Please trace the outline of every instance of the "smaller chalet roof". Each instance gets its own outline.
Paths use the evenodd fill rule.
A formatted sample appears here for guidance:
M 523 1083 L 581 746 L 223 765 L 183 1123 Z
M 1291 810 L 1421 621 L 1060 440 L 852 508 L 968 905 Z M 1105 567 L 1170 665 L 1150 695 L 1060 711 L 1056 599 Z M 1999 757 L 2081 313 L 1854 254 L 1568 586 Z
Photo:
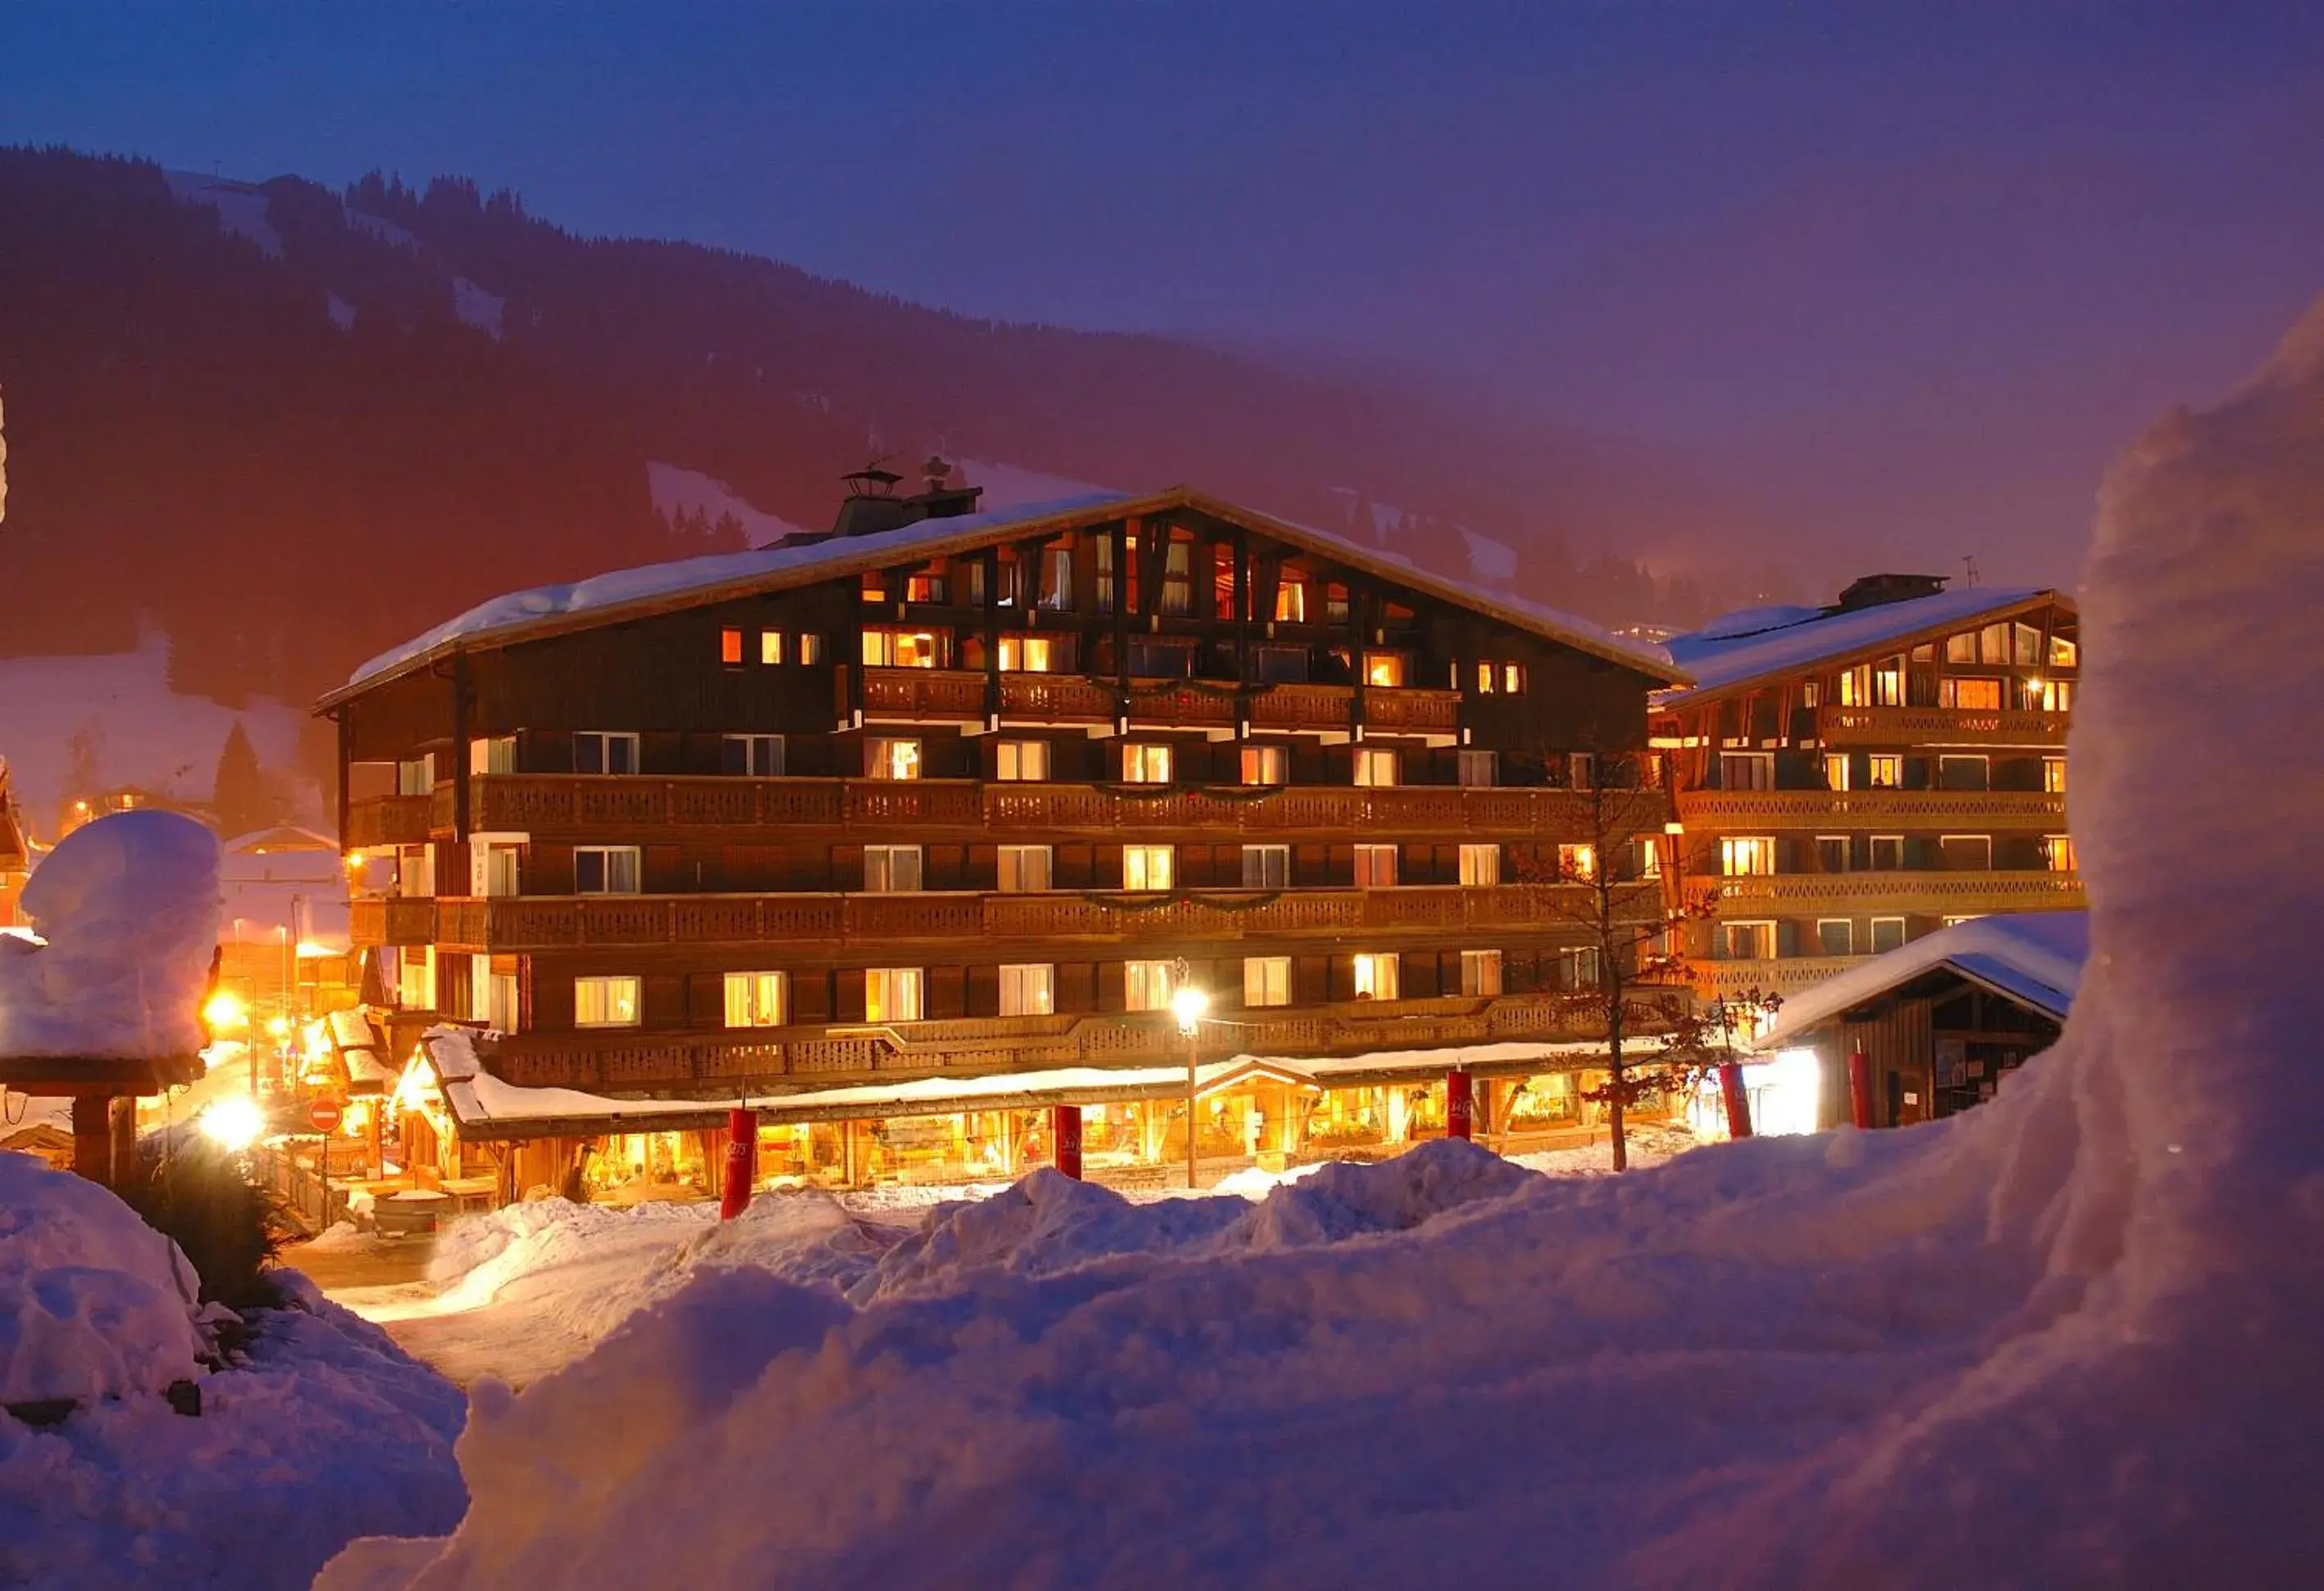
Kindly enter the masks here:
M 542 586 L 497 596 L 367 661 L 318 705 L 325 711 L 370 686 L 455 651 L 504 644 L 679 608 L 697 606 L 987 545 L 1014 533 L 1052 532 L 1112 519 L 1192 510 L 1250 528 L 1340 562 L 1391 578 L 1672 685 L 1686 684 L 1687 676 L 1659 646 L 1614 635 L 1591 622 L 1508 593 L 1484 591 L 1424 570 L 1397 555 L 1177 487 L 1148 494 L 1099 492 L 967 515 L 923 520 L 892 529 L 623 569 L 568 584 Z
M 1752 610 L 1724 617 L 1694 632 L 1672 638 L 1664 645 L 1674 661 L 1693 676 L 1692 687 L 1665 692 L 1655 699 L 1657 706 L 1671 706 L 1760 679 L 1795 672 L 1825 660 L 1960 629 L 1966 624 L 2059 596 L 2051 589 L 1975 586 L 1844 612 L 1783 607 Z
M 2085 911 L 1992 915 L 1960 924 L 1911 942 L 1786 998 L 1775 1024 L 1754 1045 L 1759 1051 L 1779 1048 L 1847 1011 L 1901 988 L 1933 970 L 1949 970 L 2052 1019 L 2062 1021 L 2071 1006 L 2089 952 L 2089 915 Z

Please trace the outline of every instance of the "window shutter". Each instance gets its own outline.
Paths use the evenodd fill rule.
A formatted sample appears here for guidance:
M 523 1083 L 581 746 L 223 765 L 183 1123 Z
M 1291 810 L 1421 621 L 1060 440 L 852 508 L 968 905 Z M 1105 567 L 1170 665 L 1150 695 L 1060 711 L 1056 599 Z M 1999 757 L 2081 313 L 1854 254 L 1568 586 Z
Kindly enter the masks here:
M 1057 963 L 1056 970 L 1055 1001 L 1056 1012 L 1088 1013 L 1098 1007 L 1094 966 L 1085 962 Z M 997 990 L 993 1008 L 997 1010 Z
M 964 1016 L 986 1018 L 999 1014 L 999 980 L 997 964 L 982 964 L 965 969 Z
M 928 969 L 927 975 L 927 1015 L 930 1019 L 958 1018 L 967 1015 L 967 970 L 959 966 L 940 966 Z
M 1096 1008 L 1103 1013 L 1119 1013 L 1125 1007 L 1124 964 L 1118 960 L 1098 962 L 1094 969 Z
M 840 969 L 835 975 L 833 1020 L 843 1023 L 859 1023 L 866 1020 L 866 976 L 863 969 Z

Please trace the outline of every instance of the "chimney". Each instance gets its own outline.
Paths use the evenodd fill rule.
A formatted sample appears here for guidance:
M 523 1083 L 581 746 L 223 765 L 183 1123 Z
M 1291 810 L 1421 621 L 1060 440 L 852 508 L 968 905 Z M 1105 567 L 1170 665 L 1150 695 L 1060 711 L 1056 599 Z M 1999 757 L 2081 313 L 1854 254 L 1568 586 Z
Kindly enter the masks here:
M 1829 612 L 1848 612 L 1940 594 L 1948 584 L 1948 577 L 1914 574 L 1883 573 L 1859 577 L 1843 590 Z
M 974 511 L 982 488 L 946 486 L 953 467 L 940 456 L 932 455 L 922 467 L 923 492 L 908 498 L 897 498 L 893 489 L 901 477 L 873 464 L 843 476 L 847 488 L 831 533 L 788 536 L 781 545 L 807 545 L 825 539 L 875 534 L 930 519 L 959 517 Z

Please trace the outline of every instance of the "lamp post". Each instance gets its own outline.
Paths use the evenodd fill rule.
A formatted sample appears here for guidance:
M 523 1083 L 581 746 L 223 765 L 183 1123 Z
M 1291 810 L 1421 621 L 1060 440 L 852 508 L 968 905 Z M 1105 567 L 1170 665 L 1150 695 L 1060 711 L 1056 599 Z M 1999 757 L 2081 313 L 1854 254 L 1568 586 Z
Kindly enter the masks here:
M 1187 981 L 1191 974 L 1187 964 L 1182 960 L 1174 966 L 1173 990 L 1169 1002 L 1180 1032 L 1187 1042 L 1187 1138 L 1186 1150 L 1187 1186 L 1191 1192 L 1197 1185 L 1198 1167 L 1197 1134 L 1198 1077 L 1198 1038 L 1201 1020 L 1208 1006 L 1208 995 Z

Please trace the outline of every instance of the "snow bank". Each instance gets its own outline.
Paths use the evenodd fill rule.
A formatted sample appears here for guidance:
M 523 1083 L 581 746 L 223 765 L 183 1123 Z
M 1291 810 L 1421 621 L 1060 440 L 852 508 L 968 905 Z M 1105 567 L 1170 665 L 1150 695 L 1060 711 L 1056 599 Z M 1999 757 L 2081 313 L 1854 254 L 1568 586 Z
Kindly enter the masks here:
M 2324 313 L 2247 390 L 2214 413 L 2167 420 L 2112 475 L 2083 599 L 2087 667 L 2074 746 L 2076 824 L 2091 899 L 2091 959 L 2063 1037 L 1987 1107 L 1926 1128 L 1724 1144 L 1625 1178 L 1538 1180 L 1390 1232 L 1139 1264 L 1122 1257 L 1041 1275 L 1010 1269 L 1005 1243 L 946 1286 L 842 1311 L 824 1293 L 738 1272 L 636 1316 L 596 1355 L 511 1402 L 481 1399 L 460 1455 L 478 1505 L 417 1586 L 563 1582 L 1063 1585 L 1414 1583 L 1859 1586 L 2301 1583 L 2324 1549 L 2314 1322 L 2324 1318 L 2324 1096 L 2314 1085 L 2312 892 L 2324 751 L 2283 729 L 2324 678 Z M 1345 1173 L 1355 1183 L 1405 1175 L 1396 1163 Z M 2195 866 L 2165 836 L 2201 837 Z M 622 1442 L 581 1440 L 616 1420 Z
M 192 1377 L 203 1343 L 195 1322 L 195 1273 L 170 1240 L 149 1227 L 107 1189 L 74 1175 L 51 1171 L 32 1156 L 0 1151 L 0 1404 L 158 1393 L 174 1381 Z
M 19 908 L 47 944 L 0 936 L 0 1056 L 66 1055 L 152 1058 L 193 1054 L 206 1043 L 198 1017 L 217 937 L 219 851 L 216 837 L 199 823 L 176 814 L 145 808 L 108 815 L 73 831 L 40 863 L 20 894 Z

